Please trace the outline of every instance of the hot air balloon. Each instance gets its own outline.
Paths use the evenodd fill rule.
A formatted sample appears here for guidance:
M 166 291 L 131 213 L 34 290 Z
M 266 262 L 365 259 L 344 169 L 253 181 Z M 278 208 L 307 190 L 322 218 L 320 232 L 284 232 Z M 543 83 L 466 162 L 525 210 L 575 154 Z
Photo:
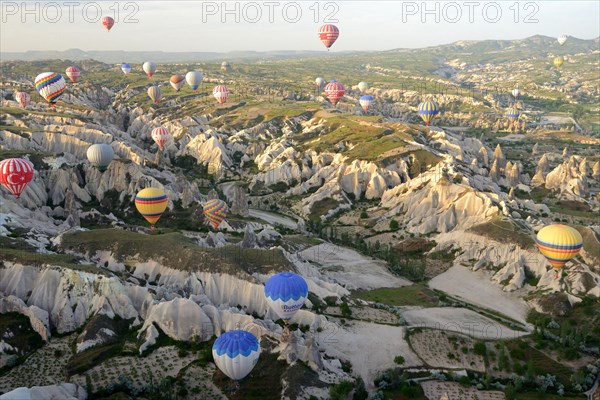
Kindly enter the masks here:
M 152 130 L 151 135 L 152 139 L 156 142 L 159 147 L 160 150 L 163 150 L 164 145 L 169 141 L 171 140 L 172 136 L 168 130 L 166 128 L 162 127 L 157 127 Z
M 33 178 L 34 174 L 34 167 L 32 163 L 26 159 L 16 158 L 11 158 L 0 161 L 0 184 L 6 188 L 18 199 L 25 188 Z
M 149 78 L 151 78 L 156 71 L 157 68 L 156 63 L 150 61 L 146 61 L 145 63 L 144 61 L 142 68 Z
M 231 71 L 232 67 L 231 66 L 228 62 L 224 61 L 221 65 L 221 69 L 223 72 L 227 72 Z
M 317 77 L 315 80 L 315 84 L 318 90 L 321 90 L 326 84 L 327 83 L 325 79 L 321 77 Z
M 308 294 L 308 287 L 306 281 L 299 275 L 289 272 L 284 272 L 273 275 L 269 278 L 265 285 L 264 291 L 266 299 L 270 307 L 279 317 L 285 321 L 291 319 L 296 312 L 303 306 Z
M 518 88 L 514 88 L 516 89 L 513 89 L 511 93 L 514 98 L 516 99 L 518 98 L 520 94 L 520 90 Z
M 557 39 L 557 42 L 562 46 L 566 43 L 567 39 L 567 36 L 563 34 L 564 35 L 560 35 Z
M 114 154 L 113 148 L 108 144 L 93 144 L 88 148 L 87 153 L 87 157 L 90 162 L 94 167 L 98 168 L 99 171 L 104 172 L 109 164 L 113 160 Z
M 556 272 L 555 278 L 558 278 L 558 270 L 562 268 L 566 262 L 575 257 L 580 251 L 583 244 L 583 240 L 581 234 L 575 229 L 569 226 L 560 224 L 547 225 L 539 231 L 536 237 L 536 243 L 540 251 L 549 262 Z
M 159 104 L 162 97 L 162 93 L 160 87 L 161 86 L 159 86 L 154 85 L 149 87 L 147 91 L 148 95 L 155 104 Z
M 79 79 L 80 75 L 80 70 L 78 67 L 74 66 L 71 66 L 66 69 L 66 74 L 69 79 L 74 83 Z
M 171 86 L 174 88 L 177 93 L 180 89 L 185 83 L 185 77 L 181 75 L 177 74 L 171 76 L 170 81 Z
M 26 108 L 30 101 L 30 96 L 27 92 L 19 91 L 14 93 L 14 99 L 19 103 L 21 107 Z
M 332 46 L 339 36 L 339 30 L 335 25 L 327 24 L 320 27 L 319 32 L 319 38 L 328 50 L 328 52 L 331 46 Z
M 360 96 L 359 102 L 364 111 L 368 111 L 370 109 L 369 108 L 374 101 L 374 100 L 373 96 L 370 95 Z
M 227 204 L 223 201 L 219 199 L 212 199 L 203 204 L 203 212 L 205 217 L 215 230 L 217 229 L 222 221 L 226 219 L 227 214 L 228 210 Z
M 369 85 L 365 82 L 360 82 L 357 86 L 361 93 L 368 89 Z
M 36 88 L 42 97 L 43 97 L 54 107 L 58 99 L 66 89 L 66 83 L 64 79 L 60 74 L 53 72 L 45 72 L 38 75 L 35 79 L 35 84 Z
M 249 374 L 257 363 L 260 355 L 260 347 L 258 339 L 252 334 L 246 331 L 240 330 L 233 330 L 222 334 L 217 338 L 212 348 L 212 353 L 216 366 L 226 375 L 231 379 L 237 381 L 241 380 Z
M 519 110 L 515 107 L 511 107 L 507 109 L 506 116 L 512 123 L 514 126 L 514 124 L 518 119 L 520 115 L 520 114 Z
M 129 74 L 129 73 L 131 70 L 131 65 L 127 63 L 123 63 L 121 66 L 121 69 L 124 74 Z
M 326 85 L 324 90 L 326 95 L 332 104 L 335 106 L 344 95 L 345 93 L 345 89 L 344 85 L 334 80 L 333 80 Z
M 135 204 L 138 211 L 151 225 L 151 231 L 154 231 L 154 225 L 160 218 L 167 207 L 168 201 L 168 197 L 162 189 L 156 188 L 147 188 L 139 191 L 135 198 Z
M 439 112 L 438 105 L 433 101 L 426 101 L 420 103 L 418 107 L 418 113 L 427 126 L 429 126 L 431 122 L 436 116 Z
M 203 78 L 203 74 L 201 72 L 197 71 L 189 71 L 186 75 L 185 79 L 187 83 L 191 88 L 192 90 L 196 90 L 202 82 Z
M 108 16 L 103 16 L 101 20 L 102 24 L 108 32 L 113 27 L 114 23 L 115 22 L 113 18 Z
M 564 58 L 562 57 L 556 57 L 553 62 L 556 68 L 558 69 L 562 66 L 564 62 Z
M 224 104 L 227 100 L 227 98 L 229 94 L 229 92 L 225 85 L 217 85 L 213 90 L 213 95 L 219 104 Z

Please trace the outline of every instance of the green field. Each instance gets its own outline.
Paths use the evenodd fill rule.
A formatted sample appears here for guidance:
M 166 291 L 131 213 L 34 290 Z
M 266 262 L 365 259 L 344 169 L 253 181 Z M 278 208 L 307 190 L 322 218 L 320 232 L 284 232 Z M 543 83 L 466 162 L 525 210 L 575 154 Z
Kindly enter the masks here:
M 357 290 L 352 293 L 353 298 L 376 302 L 396 306 L 408 306 L 437 307 L 439 300 L 435 292 L 423 285 L 417 284 L 396 288 L 384 288 L 369 290 Z

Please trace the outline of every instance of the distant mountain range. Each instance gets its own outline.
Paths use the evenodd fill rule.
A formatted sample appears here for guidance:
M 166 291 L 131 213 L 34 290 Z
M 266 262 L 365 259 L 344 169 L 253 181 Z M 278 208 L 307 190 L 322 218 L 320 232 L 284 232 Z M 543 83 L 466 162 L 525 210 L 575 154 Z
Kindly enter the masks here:
M 252 61 L 263 60 L 267 61 L 321 56 L 325 55 L 323 51 L 298 51 L 286 50 L 257 52 L 259 51 L 235 51 L 222 53 L 214 52 L 173 52 L 151 51 L 86 51 L 79 49 L 71 49 L 63 51 L 52 51 L 0 52 L 0 60 L 5 61 L 36 61 L 53 59 L 74 60 L 92 59 L 108 63 L 120 63 L 124 62 L 139 63 L 149 60 L 172 63 L 181 62 L 212 62 L 224 60 L 241 60 Z M 600 38 L 590 39 L 580 39 L 569 36 L 566 46 L 560 47 L 557 43 L 555 38 L 541 35 L 536 35 L 524 39 L 510 40 L 459 41 L 454 43 L 430 47 L 426 49 L 395 49 L 382 52 L 370 52 L 358 51 L 336 52 L 337 55 L 359 53 L 365 54 L 372 53 L 405 52 L 424 50 L 434 51 L 438 53 L 463 52 L 467 51 L 473 55 L 480 54 L 504 52 L 508 53 L 528 51 L 530 56 L 537 56 L 547 52 L 574 53 L 600 50 Z

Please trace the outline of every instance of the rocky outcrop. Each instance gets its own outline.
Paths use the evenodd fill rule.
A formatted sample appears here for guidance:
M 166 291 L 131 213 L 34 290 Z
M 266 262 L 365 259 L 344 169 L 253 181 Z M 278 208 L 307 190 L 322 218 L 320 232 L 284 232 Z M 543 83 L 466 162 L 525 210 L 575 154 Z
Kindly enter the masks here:
M 55 385 L 43 386 L 36 386 L 29 388 L 21 387 L 4 394 L 0 395 L 0 400 L 34 400 L 38 399 L 57 400 L 87 400 L 87 393 L 83 387 L 70 383 L 59 383 Z
M 575 196 L 579 198 L 584 198 L 588 196 L 588 184 L 586 175 L 581 174 L 580 169 L 580 161 L 575 156 L 571 156 L 568 161 L 566 161 L 559 165 L 546 176 L 545 187 L 548 189 L 557 191 L 562 194 Z

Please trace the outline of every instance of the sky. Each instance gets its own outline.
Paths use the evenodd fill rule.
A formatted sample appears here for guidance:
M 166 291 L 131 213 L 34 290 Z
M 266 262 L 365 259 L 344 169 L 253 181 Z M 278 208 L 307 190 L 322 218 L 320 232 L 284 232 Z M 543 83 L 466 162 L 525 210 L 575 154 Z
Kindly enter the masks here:
M 449 43 L 460 40 L 503 39 L 517 39 L 540 34 L 554 37 L 563 34 L 585 39 L 600 37 L 600 1 L 371 1 L 361 0 L 329 1 L 221 1 L 115 1 L 85 1 L 65 0 L 26 2 L 1 0 L 0 51 L 5 52 L 36 50 L 64 50 L 68 49 L 185 52 L 189 51 L 208 52 L 294 50 L 325 50 L 317 35 L 318 28 L 325 23 L 334 23 L 340 30 L 340 36 L 331 51 L 372 50 L 385 50 L 397 48 L 417 48 Z M 99 22 L 102 14 L 112 16 L 117 21 L 109 33 Z

